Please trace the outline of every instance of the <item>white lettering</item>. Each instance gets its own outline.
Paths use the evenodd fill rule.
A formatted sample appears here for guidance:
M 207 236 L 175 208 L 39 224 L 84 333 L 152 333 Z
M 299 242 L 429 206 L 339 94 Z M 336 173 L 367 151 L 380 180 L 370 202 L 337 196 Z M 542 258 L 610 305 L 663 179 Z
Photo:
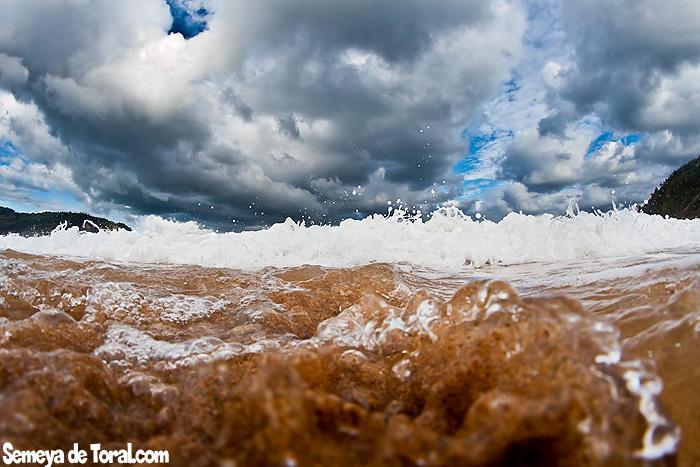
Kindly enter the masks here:
M 13 463 L 13 459 L 12 455 L 13 449 L 13 445 L 9 442 L 5 442 L 3 445 L 3 462 L 4 462 L 9 465 Z
M 89 444 L 92 455 L 92 462 L 96 464 L 168 464 L 169 460 L 169 451 L 145 450 L 139 449 L 134 452 L 132 443 L 127 443 L 126 449 L 110 450 L 103 450 L 100 443 Z M 9 442 L 5 442 L 2 447 L 3 455 L 2 459 L 5 465 L 20 464 L 36 464 L 48 467 L 52 467 L 56 464 L 64 464 L 66 460 L 66 453 L 62 450 L 18 450 Z M 79 448 L 78 444 L 74 443 L 72 449 L 67 453 L 68 462 L 72 464 L 85 464 L 88 460 L 88 452 Z
M 28 464 L 30 463 L 42 465 L 46 465 L 46 467 L 52 467 L 54 463 L 61 464 L 65 462 L 65 453 L 61 450 L 15 450 L 13 446 L 10 442 L 3 443 L 3 462 L 9 465 L 14 464 Z

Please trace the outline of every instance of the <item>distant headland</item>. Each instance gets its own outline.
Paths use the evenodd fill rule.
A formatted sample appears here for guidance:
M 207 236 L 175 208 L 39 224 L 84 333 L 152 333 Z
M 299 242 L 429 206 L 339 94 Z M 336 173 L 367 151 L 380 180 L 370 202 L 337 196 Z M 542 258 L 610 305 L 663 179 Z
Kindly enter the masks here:
M 131 231 L 130 227 L 123 223 L 114 222 L 107 219 L 90 215 L 84 213 L 64 212 L 21 213 L 5 207 L 0 207 L 0 235 L 15 233 L 24 236 L 33 236 L 48 235 L 61 224 L 65 224 L 69 227 L 76 227 L 80 230 L 94 233 L 100 230 L 123 230 Z
M 682 219 L 691 219 L 700 218 L 700 157 L 697 157 L 674 171 L 653 193 L 648 202 L 641 210 L 648 214 L 655 214 Z

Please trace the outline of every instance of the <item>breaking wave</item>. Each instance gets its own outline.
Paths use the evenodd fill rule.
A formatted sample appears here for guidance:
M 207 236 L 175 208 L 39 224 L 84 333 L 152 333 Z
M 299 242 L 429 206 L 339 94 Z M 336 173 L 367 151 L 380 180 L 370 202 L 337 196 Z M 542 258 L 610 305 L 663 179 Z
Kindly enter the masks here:
M 680 248 L 700 248 L 700 221 L 670 219 L 639 213 L 634 208 L 595 214 L 584 212 L 568 216 L 510 214 L 500 221 L 475 220 L 454 208 L 444 208 L 433 213 L 427 221 L 399 210 L 388 216 L 376 215 L 360 220 L 347 219 L 336 226 L 303 225 L 289 219 L 264 230 L 233 233 L 219 233 L 205 229 L 193 222 L 178 223 L 153 216 L 141 218 L 133 232 L 119 231 L 85 235 L 75 228 L 55 230 L 50 236 L 28 238 L 12 235 L 0 237 L 0 247 L 35 254 L 47 254 L 128 262 L 184 264 L 245 269 L 257 269 L 265 267 L 289 267 L 308 264 L 336 267 L 346 267 L 376 262 L 405 263 L 445 269 L 494 264 L 517 264 L 631 255 Z

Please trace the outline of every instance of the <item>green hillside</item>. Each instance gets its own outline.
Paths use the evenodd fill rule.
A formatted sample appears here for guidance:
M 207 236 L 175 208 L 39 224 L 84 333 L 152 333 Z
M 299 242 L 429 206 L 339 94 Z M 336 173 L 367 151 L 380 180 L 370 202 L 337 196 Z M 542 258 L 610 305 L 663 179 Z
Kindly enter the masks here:
M 690 161 L 672 173 L 654 192 L 648 202 L 643 208 L 643 212 L 650 214 L 657 214 L 682 219 L 700 218 L 700 156 Z
M 62 212 L 20 213 L 5 207 L 0 207 L 0 235 L 6 235 L 10 233 L 16 233 L 25 236 L 30 236 L 47 235 L 58 226 L 63 223 L 67 223 L 68 227 L 77 227 L 82 231 L 97 232 L 98 228 L 102 230 L 115 230 L 124 229 L 130 231 L 130 227 L 122 223 L 117 223 L 104 218 L 92 216 L 84 213 Z

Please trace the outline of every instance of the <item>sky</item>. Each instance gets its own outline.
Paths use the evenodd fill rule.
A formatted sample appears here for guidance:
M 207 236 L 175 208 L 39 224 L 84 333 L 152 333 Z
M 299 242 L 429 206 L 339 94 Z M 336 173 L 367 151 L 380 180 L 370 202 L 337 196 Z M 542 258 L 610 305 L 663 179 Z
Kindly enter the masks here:
M 700 3 L 695 0 L 441 0 L 254 0 L 53 0 L 2 0 L 0 19 L 0 204 L 21 210 L 71 209 L 126 220 L 148 213 L 228 230 L 263 227 L 290 217 L 310 223 L 336 223 L 347 218 L 361 218 L 400 204 L 427 214 L 440 206 L 458 206 L 465 212 L 496 220 L 511 212 L 562 214 L 573 201 L 586 210 L 643 202 L 671 171 L 700 153 Z

